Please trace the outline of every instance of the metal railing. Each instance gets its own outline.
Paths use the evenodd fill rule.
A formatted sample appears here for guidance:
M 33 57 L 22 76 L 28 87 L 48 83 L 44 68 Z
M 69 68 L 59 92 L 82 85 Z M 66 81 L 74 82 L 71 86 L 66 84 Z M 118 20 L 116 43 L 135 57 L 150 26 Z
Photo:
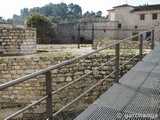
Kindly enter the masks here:
M 142 60 L 143 54 L 143 35 L 147 33 L 147 32 L 151 32 L 151 49 L 153 49 L 155 44 L 154 41 L 154 29 L 147 31 L 128 38 L 122 40 L 111 44 L 99 49 L 93 51 L 89 53 L 79 56 L 63 62 L 59 64 L 54 65 L 45 69 L 43 69 L 34 73 L 27 75 L 17 79 L 11 81 L 0 85 L 0 90 L 3 90 L 7 88 L 23 82 L 38 76 L 43 74 L 45 75 L 46 89 L 46 95 L 40 99 L 24 108 L 8 117 L 4 120 L 8 120 L 12 118 L 30 108 L 33 106 L 34 106 L 42 101 L 46 100 L 46 119 L 48 120 L 52 120 L 52 118 L 66 108 L 79 99 L 94 88 L 98 85 L 104 81 L 109 77 L 114 74 L 115 74 L 115 82 L 119 83 L 119 74 L 120 68 L 127 64 L 130 61 L 134 59 L 137 55 L 134 56 L 122 65 L 120 67 L 120 44 L 127 41 L 132 40 L 132 38 L 137 37 L 139 37 L 139 60 Z M 97 68 L 87 73 L 76 79 L 64 86 L 54 91 L 52 91 L 52 82 L 51 71 L 55 69 L 57 69 L 63 66 L 70 64 L 74 62 L 82 59 L 99 52 L 103 50 L 107 50 L 108 48 L 112 47 L 115 46 L 115 57 L 113 58 L 109 61 L 103 64 Z M 103 66 L 114 61 L 115 61 L 115 67 L 116 69 L 104 78 L 102 79 L 93 86 L 87 90 L 82 94 L 66 105 L 60 109 L 60 110 L 53 114 L 52 101 L 52 95 L 55 94 L 60 91 L 73 84 L 79 81 L 83 78 L 92 73 Z M 158 33 L 159 35 L 159 32 Z

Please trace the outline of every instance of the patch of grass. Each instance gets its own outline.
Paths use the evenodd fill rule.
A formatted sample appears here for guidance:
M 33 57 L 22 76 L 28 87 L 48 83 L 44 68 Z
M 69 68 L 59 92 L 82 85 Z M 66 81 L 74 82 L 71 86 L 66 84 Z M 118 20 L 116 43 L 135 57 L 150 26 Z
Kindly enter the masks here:
M 110 40 L 105 38 L 101 40 L 102 42 L 105 46 L 109 44 L 110 42 Z

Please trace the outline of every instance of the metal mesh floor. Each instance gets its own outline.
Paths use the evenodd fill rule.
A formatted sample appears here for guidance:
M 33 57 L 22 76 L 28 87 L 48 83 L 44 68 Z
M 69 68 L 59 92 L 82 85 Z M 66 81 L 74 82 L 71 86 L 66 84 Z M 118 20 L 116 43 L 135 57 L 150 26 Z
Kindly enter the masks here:
M 140 62 L 135 66 L 126 74 L 120 79 L 120 83 L 119 84 L 115 84 L 108 90 L 102 95 L 91 105 L 76 118 L 74 119 L 77 120 L 159 120 L 160 108 L 160 47 L 156 47 L 156 49 L 152 51 L 148 55 L 144 57 L 142 61 Z

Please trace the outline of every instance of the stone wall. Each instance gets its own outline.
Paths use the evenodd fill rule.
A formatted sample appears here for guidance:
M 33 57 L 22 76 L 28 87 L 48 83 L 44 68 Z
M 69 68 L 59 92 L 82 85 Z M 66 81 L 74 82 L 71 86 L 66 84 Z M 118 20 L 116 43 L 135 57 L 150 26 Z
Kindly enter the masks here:
M 78 36 L 78 25 L 80 25 L 80 37 L 84 39 L 82 42 L 83 43 L 91 43 L 92 37 L 92 22 L 90 21 L 80 21 L 82 22 L 77 22 L 63 23 L 59 23 L 58 26 L 58 36 L 59 41 L 57 41 L 57 43 L 74 44 L 79 42 L 77 40 Z M 97 39 L 102 39 L 106 37 L 106 38 L 113 39 L 117 39 L 118 35 L 117 37 L 118 30 L 117 32 L 117 22 L 107 21 L 94 21 L 94 38 Z
M 139 49 L 139 41 L 134 41 L 132 40 L 128 41 L 130 40 L 127 41 L 120 44 L 120 49 Z M 93 43 L 94 48 L 105 47 L 103 46 L 107 45 L 114 43 L 119 41 L 117 40 L 109 40 L 105 39 L 99 40 L 95 39 Z M 151 49 L 151 41 L 143 41 L 143 49 Z M 113 47 L 110 47 L 110 49 L 115 49 L 114 45 Z
M 20 56 L 14 57 L 0 57 L 0 84 L 4 83 L 39 70 L 69 59 L 75 56 L 65 57 L 56 57 L 49 55 L 43 56 L 45 55 L 36 56 L 30 55 L 25 57 Z M 41 75 L 30 80 L 11 87 L 6 90 L 0 92 L 0 108 L 2 111 L 0 114 L 0 118 L 4 117 L 8 113 L 12 113 L 11 110 L 8 110 L 10 108 L 20 108 L 25 106 L 31 103 L 45 95 L 45 84 L 44 80 L 45 76 Z M 87 73 L 113 58 L 113 55 L 107 55 L 103 53 L 99 54 L 96 54 L 86 58 L 78 61 L 66 66 L 52 71 L 53 85 L 53 90 L 56 90 L 66 84 L 72 81 L 86 73 Z M 114 62 L 112 62 L 104 66 L 100 69 L 95 71 L 91 74 L 75 84 L 54 95 L 53 94 L 54 111 L 56 111 L 67 103 L 72 100 L 77 96 L 81 94 L 90 87 L 109 74 L 115 69 Z M 105 81 L 90 92 L 79 101 L 68 109 L 64 111 L 80 111 L 84 109 L 96 99 L 100 95 L 110 87 L 114 84 L 114 74 Z M 36 106 L 35 108 L 29 110 L 27 113 L 45 113 L 45 101 L 41 103 L 40 107 Z M 138 59 L 136 58 L 128 64 L 121 69 L 120 76 L 121 76 L 125 73 L 136 63 Z M 121 57 L 121 65 L 133 55 L 125 55 Z M 5 113 L 4 112 L 6 109 L 9 111 Z M 25 114 L 20 117 L 24 116 Z
M 35 53 L 36 51 L 36 29 L 30 28 L 18 28 L 14 27 L 10 28 L 4 27 L 0 27 L 0 54 L 26 54 Z

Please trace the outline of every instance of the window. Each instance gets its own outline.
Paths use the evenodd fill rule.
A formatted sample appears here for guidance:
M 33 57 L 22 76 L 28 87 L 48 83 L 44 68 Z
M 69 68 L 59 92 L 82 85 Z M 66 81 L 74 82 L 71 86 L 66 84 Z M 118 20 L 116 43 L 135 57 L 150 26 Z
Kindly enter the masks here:
M 157 20 L 157 13 L 153 13 L 152 16 L 152 20 Z
M 145 20 L 145 14 L 140 14 L 140 20 Z
M 135 26 L 135 29 L 139 28 L 137 27 L 139 26 Z
M 139 33 L 137 32 L 132 32 L 132 36 L 138 35 Z M 132 40 L 134 41 L 138 41 L 138 36 L 137 37 L 133 37 Z
M 151 40 L 150 36 L 151 38 L 151 32 L 147 32 L 146 34 L 146 38 L 147 40 Z
M 120 29 L 122 26 L 120 22 L 118 25 L 118 29 Z

